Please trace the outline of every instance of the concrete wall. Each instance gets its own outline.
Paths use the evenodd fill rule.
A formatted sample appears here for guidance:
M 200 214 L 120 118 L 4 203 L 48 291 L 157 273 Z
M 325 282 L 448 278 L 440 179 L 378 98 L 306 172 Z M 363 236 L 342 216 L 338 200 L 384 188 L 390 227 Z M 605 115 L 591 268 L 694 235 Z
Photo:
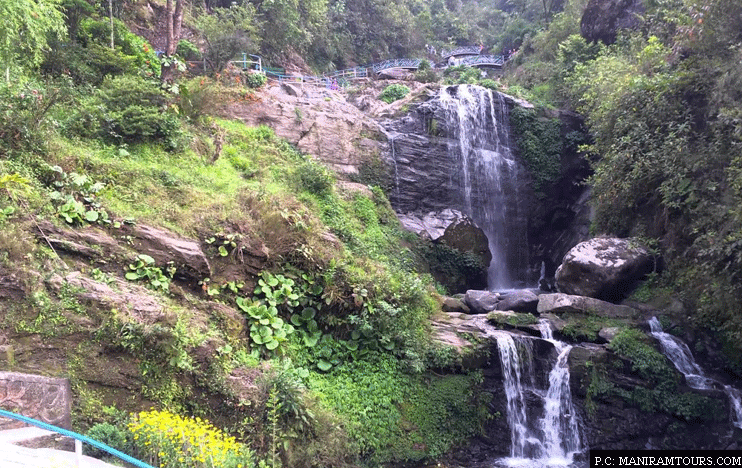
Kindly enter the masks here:
M 0 372 L 0 408 L 10 411 L 67 429 L 71 429 L 71 393 L 69 380 L 62 378 L 54 378 L 10 372 Z M 25 427 L 24 423 L 0 417 L 0 430 L 21 427 Z

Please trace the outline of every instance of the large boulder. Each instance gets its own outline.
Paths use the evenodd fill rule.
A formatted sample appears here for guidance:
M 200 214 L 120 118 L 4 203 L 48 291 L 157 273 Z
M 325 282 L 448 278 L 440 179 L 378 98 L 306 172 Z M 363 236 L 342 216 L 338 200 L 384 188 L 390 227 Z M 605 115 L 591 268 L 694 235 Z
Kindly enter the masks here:
M 507 292 L 497 304 L 495 309 L 502 311 L 508 311 L 534 313 L 537 311 L 537 307 L 539 300 L 538 296 L 531 290 L 517 290 L 513 291 Z
M 474 314 L 483 314 L 495 310 L 496 307 L 499 300 L 499 294 L 494 292 L 483 290 L 468 290 L 466 292 L 464 301 L 471 309 Z
M 615 42 L 618 31 L 622 29 L 637 30 L 643 23 L 642 17 L 645 11 L 643 0 L 589 0 L 581 20 L 581 34 L 586 40 L 595 42 L 600 41 L 606 44 L 611 44 Z
M 635 240 L 601 237 L 583 242 L 572 248 L 565 256 L 555 275 L 557 286 L 560 291 L 571 295 L 587 296 L 610 301 L 618 301 L 628 296 L 637 282 L 655 268 L 655 257 L 643 246 Z
M 464 291 L 468 289 L 486 288 L 487 284 L 487 269 L 492 257 L 489 247 L 489 241 L 483 230 L 474 223 L 471 218 L 456 210 L 447 209 L 436 212 L 429 212 L 423 216 L 411 213 L 397 215 L 401 223 L 406 229 L 416 233 L 421 237 L 432 241 L 438 244 L 443 244 L 463 254 L 469 253 L 475 256 L 479 261 L 479 266 L 472 262 L 449 256 L 444 249 L 438 252 L 437 264 L 431 265 L 431 273 L 435 279 L 452 291 Z
M 554 314 L 573 313 L 595 315 L 608 318 L 616 318 L 629 319 L 634 318 L 638 311 L 628 306 L 619 305 L 589 297 L 571 295 L 560 293 L 540 295 L 537 310 L 539 314 Z
M 490 263 L 492 256 L 489 247 L 488 239 L 483 230 L 479 227 L 468 217 L 464 216 L 450 224 L 445 230 L 443 234 L 437 241 L 447 245 L 463 253 L 469 252 L 475 255 L 481 262 L 485 269 Z

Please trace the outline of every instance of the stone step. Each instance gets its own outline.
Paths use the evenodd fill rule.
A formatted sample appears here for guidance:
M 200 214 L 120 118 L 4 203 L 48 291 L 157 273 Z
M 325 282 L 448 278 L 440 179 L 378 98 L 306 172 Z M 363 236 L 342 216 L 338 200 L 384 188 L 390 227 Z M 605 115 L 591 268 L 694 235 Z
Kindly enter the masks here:
M 74 448 L 74 441 L 53 432 L 34 427 L 24 427 L 26 428 L 13 429 L 0 431 L 0 467 L 5 468 L 112 468 L 115 466 L 87 456 L 81 456 L 79 464 Z M 71 451 L 54 448 L 37 448 L 36 447 L 70 447 Z
M 52 449 L 35 449 L 23 447 L 5 443 L 0 443 L 0 465 L 4 468 L 112 468 L 115 466 L 87 456 L 81 456 L 79 466 L 77 456 L 74 452 L 70 452 Z

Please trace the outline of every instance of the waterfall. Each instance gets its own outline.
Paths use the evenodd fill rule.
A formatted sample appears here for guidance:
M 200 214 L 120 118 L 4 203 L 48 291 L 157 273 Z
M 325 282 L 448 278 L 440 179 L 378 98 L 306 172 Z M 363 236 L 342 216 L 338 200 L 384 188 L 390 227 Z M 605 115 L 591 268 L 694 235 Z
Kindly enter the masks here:
M 395 142 L 397 135 L 388 135 L 388 139 L 391 151 L 391 159 L 393 163 L 394 169 L 394 190 L 396 195 L 399 196 L 400 189 L 399 184 L 399 173 L 397 161 L 397 157 L 395 149 Z
M 571 393 L 569 383 L 570 374 L 567 360 L 572 347 L 560 341 L 554 339 L 550 324 L 547 320 L 541 319 L 538 324 L 543 338 L 554 344 L 558 357 L 549 375 L 549 387 L 544 402 L 544 415 L 540 422 L 544 435 L 545 458 L 554 461 L 561 461 L 566 464 L 570 462 L 575 453 L 580 452 L 579 427 L 576 412 L 572 402 Z
M 742 392 L 728 385 L 724 385 L 711 378 L 707 377 L 695 360 L 688 346 L 680 339 L 663 331 L 661 324 L 655 316 L 649 320 L 650 334 L 658 340 L 664 353 L 681 373 L 685 376 L 688 386 L 695 389 L 709 389 L 719 386 L 723 388 L 730 401 L 731 417 L 732 423 L 737 427 L 742 428 Z
M 441 103 L 445 111 L 446 124 L 449 129 L 449 157 L 454 160 L 450 177 L 451 186 L 458 190 L 457 208 L 472 218 L 487 236 L 492 257 L 488 270 L 488 285 L 490 289 L 506 289 L 527 283 L 528 254 L 527 227 L 524 197 L 520 185 L 524 170 L 514 157 L 510 145 L 508 107 L 502 95 L 478 86 L 461 85 L 444 88 L 441 92 Z
M 503 374 L 503 381 L 507 402 L 507 421 L 511 431 L 511 444 L 510 459 L 505 460 L 506 466 L 571 466 L 574 455 L 581 451 L 579 435 L 579 423 L 572 401 L 569 383 L 569 369 L 567 361 L 571 346 L 554 339 L 548 322 L 543 321 L 538 324 L 543 337 L 554 345 L 557 352 L 557 357 L 549 373 L 548 387 L 545 391 L 536 387 L 532 374 L 532 338 L 516 337 L 500 330 L 491 334 L 496 338 Z M 529 402 L 537 401 L 538 408 L 529 408 Z M 529 417 L 540 412 L 541 416 L 537 418 Z
M 507 418 L 511 431 L 511 458 L 524 458 L 527 454 L 527 442 L 532 438 L 528 429 L 525 396 L 522 374 L 523 374 L 524 366 L 513 338 L 510 334 L 497 334 L 497 344 L 500 355 L 504 379 L 504 385 L 507 401 Z M 530 348 L 526 347 L 527 351 L 526 355 L 530 355 Z

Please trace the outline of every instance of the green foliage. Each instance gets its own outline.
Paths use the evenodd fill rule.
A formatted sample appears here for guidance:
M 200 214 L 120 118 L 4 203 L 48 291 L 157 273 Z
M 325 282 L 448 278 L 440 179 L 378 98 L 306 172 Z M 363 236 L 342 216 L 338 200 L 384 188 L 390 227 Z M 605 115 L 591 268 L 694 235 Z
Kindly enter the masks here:
M 144 38 L 131 32 L 125 23 L 114 17 L 114 41 L 115 51 L 110 49 L 111 24 L 108 20 L 98 20 L 91 18 L 86 18 L 81 22 L 77 40 L 90 53 L 93 61 L 92 67 L 98 71 L 105 72 L 107 67 L 111 67 L 111 76 L 117 74 L 116 69 L 125 70 L 129 73 L 138 72 L 147 77 L 158 77 L 160 70 L 160 62 L 154 49 Z M 108 74 L 103 72 L 101 78 Z
M 386 87 L 377 98 L 389 104 L 393 102 L 403 98 L 409 94 L 410 90 L 407 86 L 399 84 L 393 84 Z
M 614 352 L 631 360 L 633 369 L 643 378 L 653 382 L 677 379 L 677 376 L 666 357 L 648 344 L 648 340 L 646 336 L 638 330 L 627 328 L 617 334 L 608 346 Z
M 415 74 L 415 81 L 426 83 L 433 83 L 438 81 L 438 77 L 435 71 L 431 67 L 430 63 L 426 60 L 422 60 Z
M 566 323 L 561 333 L 575 343 L 584 341 L 593 342 L 598 340 L 598 334 L 602 328 L 612 327 L 625 328 L 627 324 L 619 320 L 613 319 L 608 319 L 594 315 L 574 314 L 566 314 L 562 316 Z
M 111 221 L 108 213 L 97 200 L 97 194 L 106 187 L 103 183 L 94 181 L 86 175 L 73 172 L 67 174 L 60 166 L 49 166 L 48 177 L 54 190 L 49 197 L 52 203 L 56 205 L 57 214 L 69 224 L 78 225 L 89 223 L 97 223 L 103 225 L 111 225 L 118 227 L 120 223 Z
M 1 0 L 0 5 L 0 17 L 3 21 L 0 25 L 0 62 L 6 86 L 10 83 L 11 69 L 22 69 L 39 65 L 43 58 L 43 53 L 47 45 L 48 37 L 55 34 L 64 35 L 64 18 L 57 0 Z
M 252 342 L 269 354 L 277 351 L 281 343 L 285 342 L 294 331 L 293 326 L 285 322 L 282 318 L 278 316 L 278 310 L 275 305 L 269 305 L 252 302 L 245 298 L 237 297 L 236 303 L 246 316 L 250 325 L 250 329 L 249 334 Z
M 336 412 L 344 420 L 349 437 L 358 444 L 365 460 L 369 463 L 380 463 L 414 461 L 438 457 L 468 437 L 478 433 L 483 416 L 479 411 L 480 402 L 475 396 L 478 376 L 454 375 L 441 378 L 434 376 L 411 376 L 401 372 L 400 363 L 390 356 L 373 355 L 367 360 L 343 364 L 328 374 L 310 374 L 309 386 L 319 397 L 322 403 Z
M 325 196 L 331 192 L 334 184 L 334 175 L 327 167 L 311 158 L 307 158 L 304 162 L 296 167 L 296 174 L 298 178 L 300 187 L 313 194 L 319 196 Z
M 462 252 L 443 243 L 424 242 L 419 248 L 430 269 L 432 275 L 442 284 L 452 291 L 459 291 L 472 281 L 478 278 L 486 278 L 486 266 L 480 257 L 472 252 Z
M 176 55 L 180 57 L 187 61 L 197 61 L 202 59 L 202 55 L 200 50 L 191 42 L 185 39 L 181 39 L 178 43 L 176 50 Z
M 243 243 L 243 236 L 238 233 L 220 233 L 207 239 L 204 241 L 216 250 L 215 254 L 221 257 L 226 257 L 231 254 L 241 253 L 245 247 Z
M 124 76 L 105 79 L 98 92 L 73 118 L 70 126 L 81 135 L 92 137 L 98 136 L 119 142 L 132 143 L 144 141 L 162 141 L 169 149 L 176 149 L 181 143 L 181 126 L 176 114 L 167 110 L 170 97 L 156 83 L 134 76 Z
M 250 3 L 246 2 L 242 4 L 236 4 L 229 8 L 212 8 L 212 14 L 202 14 L 197 19 L 196 24 L 206 42 L 206 47 L 203 54 L 204 58 L 212 69 L 217 72 L 222 71 L 229 61 L 234 58 L 241 52 L 253 51 L 258 40 L 255 17 L 255 7 Z
M 646 386 L 636 386 L 628 391 L 613 384 L 604 365 L 597 365 L 590 363 L 590 381 L 588 392 L 589 411 L 595 411 L 595 400 L 611 396 L 617 396 L 647 412 L 660 411 L 689 422 L 720 421 L 727 418 L 719 401 L 693 392 L 678 392 L 680 375 L 661 353 L 649 345 L 646 335 L 633 328 L 627 328 L 618 333 L 607 347 L 620 356 L 630 360 L 632 371 L 646 382 Z
M 510 120 L 518 151 L 522 158 L 533 179 L 533 189 L 539 194 L 543 195 L 550 185 L 556 182 L 561 174 L 561 154 L 562 150 L 561 125 L 559 119 L 550 119 L 540 118 L 534 110 L 517 106 L 510 112 Z
M 124 453 L 132 453 L 133 443 L 133 438 L 131 433 L 124 428 L 108 423 L 98 423 L 93 426 L 87 431 L 85 435 L 90 438 L 109 446 Z M 93 446 L 85 446 L 85 455 L 100 459 L 108 456 L 108 453 Z
M 358 168 L 358 172 L 354 174 L 350 174 L 350 177 L 353 182 L 361 183 L 368 186 L 373 186 L 380 187 L 386 194 L 392 188 L 393 180 L 389 167 L 379 158 L 373 158 L 361 163 Z
M 66 100 L 67 94 L 64 88 L 70 84 L 62 80 L 55 82 L 40 83 L 29 81 L 21 85 L 13 83 L 0 82 L 0 149 L 38 151 L 43 149 L 48 132 L 56 123 L 51 115 L 54 107 Z
M 502 325 L 508 325 L 512 327 L 519 327 L 537 324 L 538 322 L 538 318 L 532 314 L 528 313 L 519 313 L 509 314 L 494 312 L 490 312 L 487 316 L 487 320 Z
M 477 84 L 481 77 L 481 72 L 478 68 L 461 65 L 449 67 L 444 71 L 444 84 L 450 85 L 461 84 Z
M 246 84 L 250 88 L 257 89 L 262 87 L 266 84 L 267 80 L 267 76 L 262 73 L 248 73 L 245 77 Z
M 137 281 L 144 280 L 151 289 L 158 290 L 165 294 L 169 294 L 169 289 L 170 279 L 175 269 L 168 269 L 169 277 L 164 274 L 161 268 L 155 266 L 155 261 L 151 256 L 144 254 L 139 254 L 133 263 L 129 264 L 125 276 L 128 281 Z

